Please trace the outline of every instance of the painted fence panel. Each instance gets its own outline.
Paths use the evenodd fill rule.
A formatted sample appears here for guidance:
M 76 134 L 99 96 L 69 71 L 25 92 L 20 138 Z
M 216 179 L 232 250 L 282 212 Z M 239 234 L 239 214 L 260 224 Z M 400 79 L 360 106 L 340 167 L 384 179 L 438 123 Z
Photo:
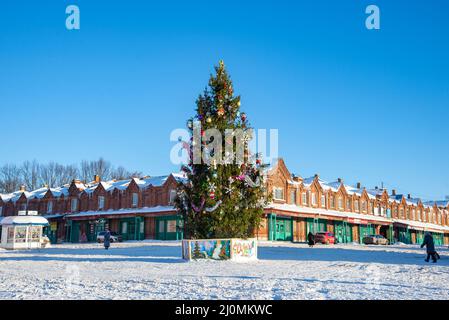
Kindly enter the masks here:
M 208 259 L 219 260 L 238 260 L 240 261 L 253 260 L 257 259 L 257 241 L 254 239 L 203 239 L 198 240 L 182 240 L 182 253 L 183 259 L 188 260 Z

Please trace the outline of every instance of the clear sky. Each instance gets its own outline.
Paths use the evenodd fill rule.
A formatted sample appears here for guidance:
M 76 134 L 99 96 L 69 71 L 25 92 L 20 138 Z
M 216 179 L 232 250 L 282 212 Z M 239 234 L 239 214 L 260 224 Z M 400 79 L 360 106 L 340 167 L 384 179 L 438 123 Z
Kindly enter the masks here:
M 102 156 L 116 164 L 151 175 L 156 175 L 178 170 L 168 159 L 173 143 L 168 140 L 173 129 L 185 126 L 186 119 L 194 113 L 195 99 L 207 83 L 214 64 L 223 58 L 233 79 L 235 92 L 242 95 L 242 108 L 255 128 L 279 128 L 279 152 L 292 172 L 305 176 L 317 173 L 326 181 L 342 177 L 349 185 L 360 181 L 367 187 L 383 184 L 388 188 L 428 199 L 442 198 L 449 193 L 449 2 L 444 0 L 346 1 L 197 1 L 105 1 L 83 0 L 61 1 L 36 1 L 2 0 L 0 4 L 0 165 L 35 159 L 41 162 L 55 161 L 70 164 Z M 65 28 L 65 7 L 70 4 L 78 5 L 81 12 L 81 30 L 69 31 Z M 365 29 L 365 7 L 370 4 L 379 5 L 381 12 L 381 31 Z

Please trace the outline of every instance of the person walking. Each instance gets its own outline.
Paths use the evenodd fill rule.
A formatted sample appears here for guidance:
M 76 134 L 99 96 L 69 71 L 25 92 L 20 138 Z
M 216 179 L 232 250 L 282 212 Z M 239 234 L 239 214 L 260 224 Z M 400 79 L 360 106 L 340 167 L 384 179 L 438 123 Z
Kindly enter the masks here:
M 312 232 L 309 232 L 308 235 L 308 243 L 309 247 L 313 247 L 315 243 L 315 241 L 314 236 Z
M 106 250 L 108 250 L 110 246 L 110 244 L 111 234 L 109 230 L 107 230 L 104 235 L 104 246 Z
M 432 258 L 432 262 L 435 263 L 437 262 L 437 259 L 434 242 L 432 235 L 428 232 L 426 232 L 425 235 L 423 243 L 422 242 L 421 247 L 422 249 L 425 245 L 426 247 L 427 257 L 424 261 L 429 262 L 431 256 Z

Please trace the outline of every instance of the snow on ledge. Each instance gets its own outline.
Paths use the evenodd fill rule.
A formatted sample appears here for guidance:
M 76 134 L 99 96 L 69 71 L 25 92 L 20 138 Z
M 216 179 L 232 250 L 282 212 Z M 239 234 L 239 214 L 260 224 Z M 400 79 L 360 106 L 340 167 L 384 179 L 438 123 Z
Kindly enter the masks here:
M 94 216 L 109 215 L 116 215 L 137 214 L 154 213 L 163 212 L 167 212 L 176 211 L 176 208 L 172 206 L 157 206 L 153 207 L 149 207 L 130 209 L 113 210 L 101 211 L 88 211 L 70 214 L 65 216 L 69 218 L 76 217 Z
M 7 216 L 9 217 L 4 217 L 0 222 L 1 225 L 48 225 L 48 220 L 41 216 Z

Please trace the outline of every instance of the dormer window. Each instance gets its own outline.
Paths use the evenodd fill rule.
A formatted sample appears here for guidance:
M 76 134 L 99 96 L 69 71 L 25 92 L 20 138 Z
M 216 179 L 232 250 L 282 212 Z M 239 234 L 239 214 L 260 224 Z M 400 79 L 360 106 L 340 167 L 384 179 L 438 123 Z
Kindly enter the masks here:
M 177 194 L 176 190 L 175 189 L 171 189 L 169 193 L 169 203 L 170 205 L 174 204 Z
M 98 199 L 98 206 L 99 210 L 103 210 L 105 205 L 105 197 L 103 196 L 99 196 Z
M 137 207 L 138 205 L 138 193 L 133 193 L 132 196 L 132 207 Z
M 331 208 L 335 208 L 335 200 L 334 196 L 330 196 L 330 206 Z
M 326 197 L 323 193 L 323 195 L 321 195 L 321 207 L 324 208 L 326 207 Z
M 357 212 L 359 212 L 359 200 L 356 200 L 354 203 L 354 210 Z
M 47 203 L 47 213 L 49 214 L 53 212 L 53 203 L 54 202 L 50 201 L 48 202 Z
M 76 199 L 72 199 L 71 202 L 71 211 L 73 212 L 77 211 L 78 205 L 78 199 L 74 198 Z
M 303 192 L 302 195 L 302 204 L 304 205 L 308 205 L 307 193 L 305 192 Z
M 343 201 L 342 197 L 339 197 L 338 200 L 338 208 L 341 210 L 345 209 L 343 207 Z
M 314 192 L 312 192 L 312 204 L 313 206 L 317 206 L 317 194 Z
M 296 203 L 296 190 L 291 190 L 290 193 L 290 204 L 291 204 L 295 205 Z
M 273 198 L 276 200 L 284 200 L 284 189 L 282 188 L 274 188 L 273 191 Z

